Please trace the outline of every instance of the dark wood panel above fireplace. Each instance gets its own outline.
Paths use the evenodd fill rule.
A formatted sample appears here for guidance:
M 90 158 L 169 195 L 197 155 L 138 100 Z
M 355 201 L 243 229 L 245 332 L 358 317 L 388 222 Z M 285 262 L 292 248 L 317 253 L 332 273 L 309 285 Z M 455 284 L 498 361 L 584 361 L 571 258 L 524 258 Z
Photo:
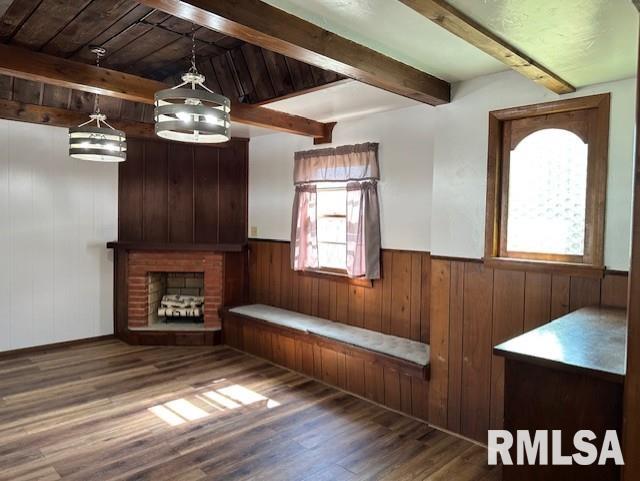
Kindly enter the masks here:
M 222 146 L 209 146 L 171 143 L 159 140 L 128 139 L 128 152 L 127 161 L 121 164 L 119 170 L 119 242 L 199 244 L 245 244 L 247 239 L 248 140 L 234 139 Z

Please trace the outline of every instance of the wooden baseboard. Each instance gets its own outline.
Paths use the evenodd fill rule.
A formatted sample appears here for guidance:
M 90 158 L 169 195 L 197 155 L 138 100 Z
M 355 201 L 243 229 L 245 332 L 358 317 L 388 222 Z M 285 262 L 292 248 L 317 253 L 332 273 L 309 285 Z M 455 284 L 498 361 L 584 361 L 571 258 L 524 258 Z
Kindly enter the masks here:
M 0 359 L 28 354 L 66 347 L 67 347 L 104 340 L 115 339 L 115 335 L 109 334 L 110 335 L 105 335 L 67 341 L 23 348 L 0 352 Z

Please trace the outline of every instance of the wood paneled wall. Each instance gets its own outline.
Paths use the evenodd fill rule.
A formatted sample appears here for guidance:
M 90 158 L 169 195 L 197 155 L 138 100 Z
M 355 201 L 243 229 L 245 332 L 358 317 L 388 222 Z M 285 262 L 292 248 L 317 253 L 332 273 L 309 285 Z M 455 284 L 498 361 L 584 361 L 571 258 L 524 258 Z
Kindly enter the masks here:
M 119 240 L 170 243 L 246 243 L 247 222 L 248 144 L 246 140 L 233 140 L 223 146 L 215 147 L 150 140 L 128 139 L 127 160 L 119 165 Z
M 252 302 L 268 304 L 368 329 L 428 343 L 429 329 L 429 280 L 430 258 L 429 253 L 384 250 L 381 263 L 383 279 L 374 282 L 371 288 L 349 284 L 341 280 L 336 281 L 299 274 L 290 269 L 290 251 L 288 242 L 265 241 L 250 241 L 250 297 Z
M 382 369 L 350 368 L 346 358 L 336 360 L 338 377 L 343 369 L 351 369 L 342 386 L 337 377 L 337 385 L 358 393 L 361 386 L 368 386 L 365 396 L 391 406 L 416 405 L 415 415 L 427 418 L 430 423 L 484 442 L 488 428 L 501 428 L 503 421 L 504 360 L 492 355 L 492 347 L 509 338 L 536 327 L 569 312 L 588 305 L 626 306 L 627 277 L 625 273 L 610 273 L 602 279 L 524 271 L 492 269 L 475 260 L 433 258 L 427 253 L 383 250 L 383 279 L 374 283 L 372 288 L 352 286 L 343 282 L 313 278 L 293 272 L 289 266 L 289 246 L 288 242 L 250 241 L 250 296 L 252 300 L 429 343 L 431 347 L 431 375 L 428 383 L 412 383 Z M 311 359 L 321 364 L 314 368 L 327 378 L 322 362 L 327 362 L 329 374 L 334 371 L 333 353 L 313 353 Z M 261 337 L 254 340 L 256 350 L 273 348 L 272 339 L 266 341 Z

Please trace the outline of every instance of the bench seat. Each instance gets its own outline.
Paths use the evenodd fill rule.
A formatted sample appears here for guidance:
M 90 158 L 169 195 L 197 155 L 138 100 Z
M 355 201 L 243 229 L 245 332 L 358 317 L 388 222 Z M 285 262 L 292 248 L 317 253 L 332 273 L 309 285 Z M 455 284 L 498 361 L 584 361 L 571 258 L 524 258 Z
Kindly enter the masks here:
M 410 363 L 425 368 L 429 365 L 430 351 L 429 345 L 412 340 L 344 324 L 275 307 L 259 304 L 253 304 L 229 308 L 228 312 L 308 334 L 335 341 Z

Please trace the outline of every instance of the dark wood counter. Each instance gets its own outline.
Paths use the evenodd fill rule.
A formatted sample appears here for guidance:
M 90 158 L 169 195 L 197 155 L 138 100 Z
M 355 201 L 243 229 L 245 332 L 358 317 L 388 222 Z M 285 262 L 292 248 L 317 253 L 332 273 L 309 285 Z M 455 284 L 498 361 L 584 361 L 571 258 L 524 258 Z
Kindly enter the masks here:
M 626 341 L 626 313 L 624 309 L 590 307 L 581 309 L 494 347 L 494 353 L 503 357 L 527 362 L 553 368 L 591 375 L 620 383 L 624 382 Z
M 562 434 L 562 454 L 569 455 L 574 454 L 573 437 L 578 430 L 592 430 L 597 436 L 595 443 L 599 450 L 606 430 L 617 430 L 620 434 L 622 426 L 622 399 L 625 370 L 626 330 L 626 315 L 624 310 L 612 308 L 593 308 L 581 309 L 494 347 L 494 353 L 505 358 L 504 428 L 515 435 L 517 430 L 528 430 L 532 435 L 535 430 L 560 430 Z M 503 481 L 616 481 L 620 479 L 620 468 L 609 461 L 605 466 L 564 465 L 503 466 Z M 512 449 L 511 454 L 515 461 L 516 452 Z

